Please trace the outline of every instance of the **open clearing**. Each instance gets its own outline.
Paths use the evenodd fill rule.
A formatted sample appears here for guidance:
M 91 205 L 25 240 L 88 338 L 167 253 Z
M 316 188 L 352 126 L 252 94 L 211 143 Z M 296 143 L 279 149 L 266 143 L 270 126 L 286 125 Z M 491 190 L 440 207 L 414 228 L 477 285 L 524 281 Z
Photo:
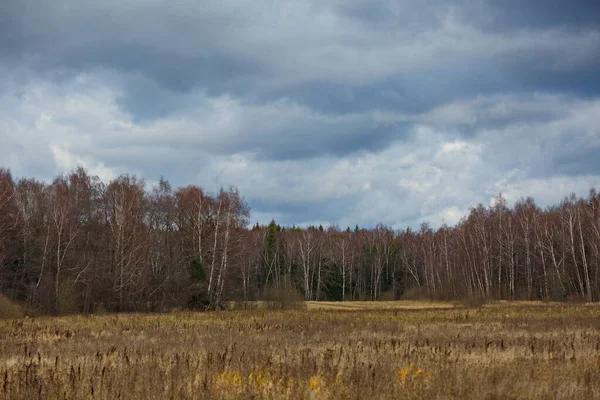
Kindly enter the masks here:
M 392 301 L 370 302 L 351 301 L 341 302 L 335 302 L 309 301 L 305 303 L 308 310 L 396 310 L 409 309 L 407 310 L 424 309 L 429 309 L 433 308 L 438 309 L 444 309 L 455 308 L 455 305 L 447 302 L 413 301 Z
M 158 315 L 143 314 L 30 318 L 0 322 L 0 398 L 31 399 L 61 398 L 135 399 L 150 398 L 291 398 L 524 398 L 600 398 L 600 306 L 592 304 L 518 303 L 492 303 L 480 308 L 466 308 L 448 303 L 409 302 L 345 303 L 311 303 L 303 310 L 257 310 L 196 313 L 180 312 Z

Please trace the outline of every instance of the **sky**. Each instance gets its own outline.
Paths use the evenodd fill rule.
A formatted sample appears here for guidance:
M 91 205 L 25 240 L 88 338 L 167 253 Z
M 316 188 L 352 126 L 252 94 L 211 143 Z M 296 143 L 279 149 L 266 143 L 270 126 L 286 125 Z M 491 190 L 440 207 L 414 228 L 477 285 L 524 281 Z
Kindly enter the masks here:
M 600 2 L 596 0 L 406 0 L 103 0 L 0 0 L 0 166 L 10 168 L 14 176 L 49 180 L 80 165 L 106 182 L 126 172 L 144 178 L 150 188 L 162 176 L 176 186 L 195 184 L 214 194 L 222 187 L 237 186 L 251 208 L 251 222 L 305 225 L 373 226 L 380 222 L 398 229 L 428 221 L 435 226 L 457 223 L 475 204 L 487 204 L 501 192 L 511 205 L 523 196 L 533 196 L 541 207 L 557 203 L 570 193 L 585 197 L 592 186 L 600 189 Z

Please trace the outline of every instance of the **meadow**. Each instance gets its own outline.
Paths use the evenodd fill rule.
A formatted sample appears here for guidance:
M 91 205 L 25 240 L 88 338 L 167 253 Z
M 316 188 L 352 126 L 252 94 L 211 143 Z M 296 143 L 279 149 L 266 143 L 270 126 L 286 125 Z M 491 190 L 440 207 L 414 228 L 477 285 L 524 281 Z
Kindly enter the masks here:
M 233 399 L 237 398 L 308 399 L 366 399 L 431 398 L 600 399 L 600 306 L 595 304 L 523 303 L 496 302 L 469 308 L 458 304 L 401 301 L 362 303 L 306 303 L 302 309 L 286 310 L 255 309 L 212 312 L 174 312 L 163 314 L 128 314 L 29 318 L 0 321 L 0 399 Z

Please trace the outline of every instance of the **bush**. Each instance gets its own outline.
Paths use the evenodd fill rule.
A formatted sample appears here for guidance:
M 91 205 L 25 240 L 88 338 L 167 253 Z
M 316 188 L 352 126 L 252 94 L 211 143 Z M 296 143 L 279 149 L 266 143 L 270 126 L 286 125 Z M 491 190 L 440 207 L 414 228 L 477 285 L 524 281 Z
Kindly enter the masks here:
M 103 315 L 107 314 L 108 312 L 103 302 L 98 302 L 93 304 L 93 312 L 94 314 Z
M 9 299 L 4 295 L 0 295 L 0 319 L 15 319 L 23 317 L 23 313 L 20 306 Z
M 585 297 L 578 293 L 574 293 L 576 294 L 571 294 L 567 295 L 565 300 L 566 300 L 567 303 L 576 304 L 584 304 L 586 301 Z
M 467 296 L 461 299 L 460 302 L 464 308 L 479 308 L 483 307 L 487 302 L 489 300 L 485 298 L 485 296 L 473 294 L 474 295 L 468 296 Z
M 380 295 L 378 300 L 381 301 L 393 301 L 398 300 L 400 296 L 399 295 L 397 292 L 392 289 L 389 290 L 385 292 L 384 292 Z
M 253 301 L 230 301 L 226 303 L 225 309 L 229 311 L 242 310 L 257 310 L 259 307 L 259 302 Z
M 188 289 L 188 298 L 187 307 L 191 309 L 200 310 L 205 310 L 211 307 L 210 301 L 208 295 L 207 289 L 207 285 L 203 282 L 199 282 L 191 285 Z
M 59 284 L 59 290 L 58 309 L 56 310 L 58 315 L 66 315 L 75 314 L 79 312 L 80 297 L 81 296 L 75 282 L 71 279 L 62 279 Z
M 296 288 L 285 288 L 283 287 L 277 288 L 272 287 L 265 290 L 263 294 L 263 299 L 265 303 L 265 307 L 269 309 L 298 309 L 304 307 L 304 299 L 301 293 Z
M 409 289 L 406 290 L 402 296 L 403 301 L 404 300 L 430 300 L 430 296 L 425 286 L 422 286 L 418 287 L 413 287 Z

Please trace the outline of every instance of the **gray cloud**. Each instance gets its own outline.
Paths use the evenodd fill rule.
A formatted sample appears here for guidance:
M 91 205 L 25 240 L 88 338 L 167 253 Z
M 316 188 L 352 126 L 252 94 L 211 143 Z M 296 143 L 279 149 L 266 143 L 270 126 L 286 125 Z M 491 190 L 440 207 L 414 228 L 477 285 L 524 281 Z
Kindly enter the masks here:
M 582 194 L 599 183 L 600 117 L 600 7 L 593 1 L 472 2 L 361 0 L 231 2 L 182 0 L 170 2 L 109 1 L 83 4 L 79 1 L 9 0 L 0 4 L 0 72 L 5 78 L 0 83 L 0 162 L 20 176 L 34 175 L 45 179 L 81 164 L 107 180 L 123 172 L 134 172 L 153 182 L 163 175 L 177 184 L 198 183 L 213 191 L 231 184 L 239 186 L 262 223 L 275 217 L 287 224 L 330 223 L 371 225 L 380 221 L 399 227 L 427 220 L 454 223 L 475 203 L 486 203 L 501 190 L 512 201 L 523 195 L 533 194 L 546 205 L 573 191 Z
M 600 26 L 600 4 L 593 0 L 579 0 L 575 2 L 566 0 L 535 0 L 524 2 L 516 0 L 508 0 L 500 2 L 490 0 L 486 0 L 485 5 L 488 10 L 492 26 L 508 29 L 521 27 L 542 28 L 567 27 L 573 29 L 582 29 Z
M 184 91 L 198 85 L 219 94 L 226 92 L 246 95 L 284 89 L 290 85 L 311 84 L 322 82 L 347 85 L 372 85 L 404 75 L 425 72 L 435 85 L 453 78 L 464 79 L 463 86 L 470 86 L 473 70 L 498 66 L 523 72 L 554 71 L 566 60 L 582 69 L 597 66 L 598 32 L 595 25 L 581 25 L 577 32 L 561 32 L 562 25 L 529 24 L 551 9 L 538 4 L 525 9 L 492 5 L 475 6 L 460 2 L 450 6 L 440 1 L 427 1 L 417 4 L 386 1 L 315 2 L 237 3 L 180 1 L 172 3 L 154 2 L 141 9 L 132 1 L 109 1 L 86 7 L 73 0 L 64 0 L 56 3 L 30 1 L 9 6 L 3 52 L 14 57 L 33 56 L 39 68 L 70 68 L 76 71 L 101 67 L 146 74 L 160 85 L 175 91 Z M 518 14 L 524 22 L 506 34 L 487 29 L 485 22 L 489 15 L 505 15 L 502 20 L 516 21 L 512 14 Z M 484 78 L 480 72 L 475 86 L 489 85 L 498 79 Z M 586 8 L 571 6 L 570 9 L 583 9 L 578 13 L 584 16 Z

